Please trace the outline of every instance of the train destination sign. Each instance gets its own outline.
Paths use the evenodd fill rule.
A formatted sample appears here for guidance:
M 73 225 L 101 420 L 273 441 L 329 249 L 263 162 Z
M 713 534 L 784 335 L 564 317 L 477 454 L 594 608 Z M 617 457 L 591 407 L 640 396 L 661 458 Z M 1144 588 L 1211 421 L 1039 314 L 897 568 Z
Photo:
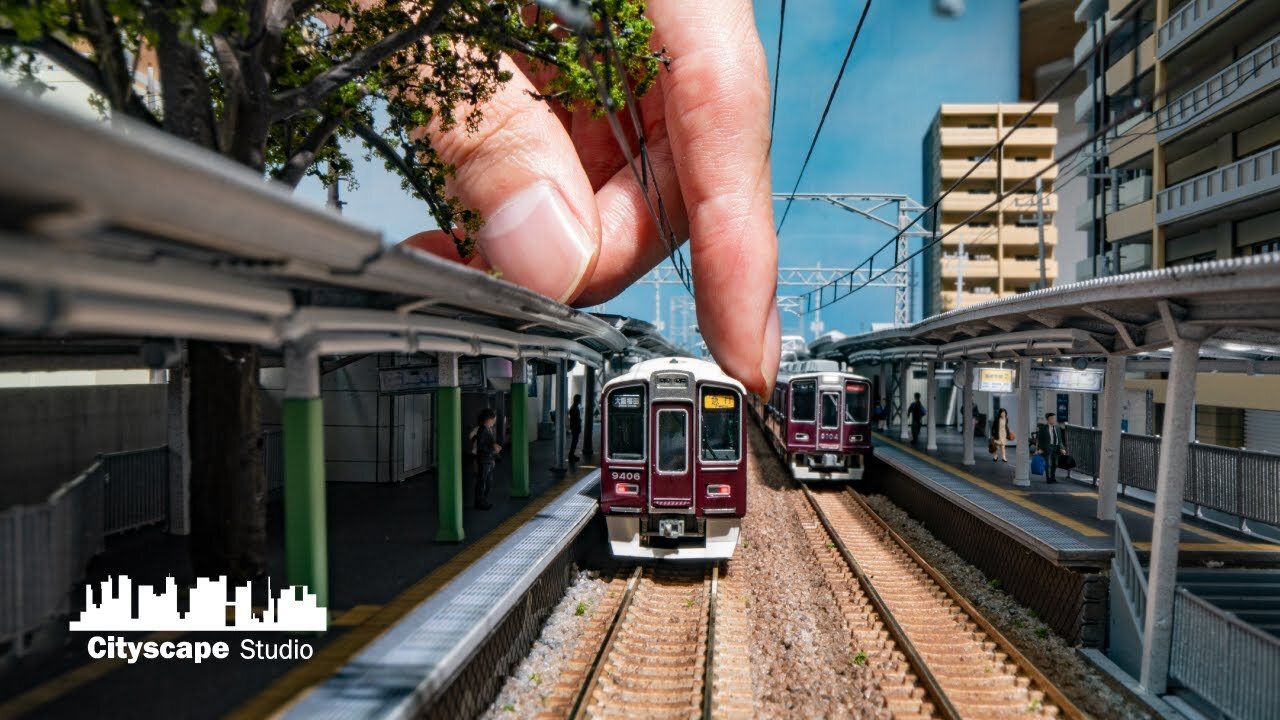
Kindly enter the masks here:
M 705 409 L 713 410 L 722 409 L 733 409 L 736 405 L 734 396 L 729 394 L 715 394 L 709 393 L 704 396 L 703 404 Z
M 1001 368 L 974 368 L 974 390 L 984 392 L 1007 393 L 1013 392 L 1014 386 L 1014 370 Z
M 1030 379 L 1030 388 L 1077 392 L 1098 393 L 1102 391 L 1104 371 L 1097 369 L 1078 370 L 1065 368 L 1032 368 Z
M 406 394 L 430 392 L 439 388 L 439 368 L 435 365 L 418 365 L 379 369 L 379 392 L 386 394 Z M 485 372 L 483 363 L 478 359 L 470 359 L 458 363 L 458 385 L 464 389 L 481 389 L 485 387 Z

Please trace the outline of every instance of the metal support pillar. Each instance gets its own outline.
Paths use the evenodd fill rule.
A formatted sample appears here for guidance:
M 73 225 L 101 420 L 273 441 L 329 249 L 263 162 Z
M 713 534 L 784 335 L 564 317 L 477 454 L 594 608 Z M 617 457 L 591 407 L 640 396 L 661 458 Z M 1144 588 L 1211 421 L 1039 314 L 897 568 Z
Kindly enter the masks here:
M 594 420 L 596 405 L 596 368 L 588 365 L 585 370 L 585 377 L 582 437 L 582 457 L 592 459 L 594 447 Z
M 940 412 L 937 400 L 936 370 L 937 362 L 931 359 L 926 362 L 927 377 L 926 384 L 927 388 L 926 395 L 926 413 L 925 417 L 927 436 L 927 451 L 934 451 L 938 449 L 936 433 L 937 418 Z
M 463 519 L 463 490 L 461 396 L 458 371 L 458 354 L 440 352 L 437 356 L 439 374 L 438 389 L 435 394 L 437 406 L 436 421 L 438 508 L 438 527 L 436 537 L 436 542 L 462 542 L 465 538 Z
M 912 219 L 907 211 L 900 204 L 898 226 L 899 231 L 895 251 L 895 259 L 896 267 L 894 271 L 895 301 L 894 307 L 895 317 L 894 321 L 896 326 L 903 327 L 910 323 L 910 263 L 906 261 L 909 254 L 909 247 L 910 235 L 907 229 L 911 225 Z
M 900 408 L 900 439 L 906 441 L 910 439 L 909 417 L 907 411 L 910 403 L 909 384 L 908 382 L 911 375 L 911 364 L 909 360 L 903 360 L 900 391 L 901 395 Z
M 1015 471 L 1014 486 L 1030 487 L 1030 457 L 1031 431 L 1036 425 L 1032 419 L 1032 408 L 1030 382 L 1031 358 L 1020 358 L 1018 368 L 1018 401 L 1019 412 L 1018 427 L 1014 430 L 1018 437 L 1015 441 Z
M 328 606 L 327 546 L 323 410 L 320 389 L 320 371 L 317 353 L 312 348 L 285 347 L 285 397 L 282 408 L 284 480 L 286 579 L 289 585 L 303 585 L 316 595 L 318 606 Z
M 1167 690 L 1181 515 L 1189 455 L 1188 433 L 1195 401 L 1196 377 L 1200 340 L 1184 338 L 1173 341 L 1169 373 L 1157 477 L 1147 601 L 1144 625 L 1140 683 L 1149 692 L 1160 696 Z
M 557 361 L 555 396 L 555 437 L 554 441 L 555 457 L 552 470 L 556 472 L 567 472 L 567 440 L 566 436 L 567 428 L 568 392 L 567 361 L 562 359 Z
M 190 477 L 191 463 L 188 436 L 188 411 L 190 395 L 190 376 L 189 367 L 185 360 L 168 370 L 167 401 L 167 426 L 169 513 L 168 532 L 175 535 L 188 535 L 190 531 Z
M 1107 356 L 1102 402 L 1100 440 L 1098 507 L 1096 515 L 1099 520 L 1115 520 L 1122 438 L 1121 427 L 1126 357 L 1116 354 Z
M 511 438 L 509 452 L 512 464 L 512 472 L 510 488 L 511 497 L 516 498 L 530 497 L 529 487 L 528 388 L 529 375 L 527 362 L 519 357 L 513 363 L 513 373 L 511 389 Z
M 963 452 L 962 465 L 967 466 L 975 465 L 974 453 L 973 408 L 973 362 L 964 360 L 960 365 L 960 376 L 963 382 L 962 405 L 962 418 Z

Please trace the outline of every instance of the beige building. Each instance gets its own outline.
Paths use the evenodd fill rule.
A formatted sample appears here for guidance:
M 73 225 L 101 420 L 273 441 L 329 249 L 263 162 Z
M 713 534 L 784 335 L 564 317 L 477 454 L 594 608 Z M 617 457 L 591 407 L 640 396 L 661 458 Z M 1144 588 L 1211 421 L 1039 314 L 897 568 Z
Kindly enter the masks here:
M 1056 258 L 1057 232 L 1053 221 L 1059 205 L 1053 189 L 1058 170 L 1052 165 L 1057 139 L 1054 118 L 1058 109 L 1055 103 L 1046 103 L 997 150 L 940 202 L 937 231 L 950 234 L 928 251 L 925 262 L 925 316 L 1033 289 L 1041 285 L 1041 221 L 1043 225 L 1043 273 L 1046 287 L 1054 284 L 1058 274 Z M 1029 103 L 1000 104 L 943 104 L 925 141 L 926 197 L 931 204 L 965 175 L 1035 104 Z M 1041 171 L 1042 192 L 1037 194 L 1034 176 Z M 1001 192 L 1008 194 L 1001 202 L 995 202 Z
M 1109 32 L 1113 33 L 1094 58 L 1085 91 L 1076 102 L 1075 115 L 1098 129 L 1120 122 L 1094 150 L 1095 165 L 1088 169 L 1091 200 L 1074 209 L 1077 228 L 1091 231 L 1091 256 L 1077 270 L 1081 278 L 1280 250 L 1280 63 L 1280 5 L 1274 0 L 1094 0 L 1082 3 L 1076 17 L 1088 23 L 1074 54 L 1079 61 Z M 1152 97 L 1146 110 L 1132 114 Z

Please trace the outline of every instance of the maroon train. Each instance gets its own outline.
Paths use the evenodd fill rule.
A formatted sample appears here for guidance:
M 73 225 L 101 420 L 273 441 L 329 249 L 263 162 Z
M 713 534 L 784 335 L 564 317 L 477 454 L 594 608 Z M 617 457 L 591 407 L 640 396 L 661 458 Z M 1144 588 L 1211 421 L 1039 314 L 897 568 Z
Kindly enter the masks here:
M 842 371 L 838 363 L 824 359 L 782 364 L 773 394 L 766 403 L 753 401 L 754 412 L 776 450 L 786 463 L 794 478 L 803 481 L 857 481 L 863 479 L 872 454 L 871 435 L 872 383 L 867 378 Z
M 622 557 L 693 559 L 722 559 L 731 557 L 738 541 L 741 519 L 745 515 L 747 459 L 743 418 L 743 386 L 723 373 L 714 363 L 688 358 L 663 358 L 636 363 L 628 372 L 609 381 L 602 390 L 602 435 L 600 507 L 606 521 L 612 555 Z

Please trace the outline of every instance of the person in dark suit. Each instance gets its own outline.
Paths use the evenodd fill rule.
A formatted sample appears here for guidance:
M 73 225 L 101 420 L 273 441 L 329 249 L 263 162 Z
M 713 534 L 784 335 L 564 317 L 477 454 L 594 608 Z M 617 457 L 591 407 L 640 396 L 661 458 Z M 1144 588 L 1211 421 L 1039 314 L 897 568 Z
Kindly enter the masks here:
M 910 416 L 911 430 L 911 444 L 917 444 L 923 419 L 927 412 L 926 408 L 922 404 L 920 400 L 920 393 L 914 393 L 914 402 L 908 407 L 908 415 Z
M 496 412 L 491 408 L 486 408 L 480 412 L 475 442 L 476 468 L 475 509 L 487 510 L 491 508 L 488 498 L 498 454 L 503 447 L 497 443 L 493 428 L 496 422 Z
M 1045 467 L 1046 483 L 1056 483 L 1056 472 L 1059 458 L 1067 453 L 1064 436 L 1061 428 L 1056 421 L 1055 413 L 1048 413 L 1045 417 L 1045 423 L 1040 425 L 1037 430 L 1037 443 L 1038 451 L 1044 455 L 1046 468 Z
M 582 429 L 581 394 L 574 394 L 572 405 L 568 413 L 568 427 L 571 437 L 568 459 L 572 462 L 576 462 L 580 459 L 577 454 L 577 449 Z

